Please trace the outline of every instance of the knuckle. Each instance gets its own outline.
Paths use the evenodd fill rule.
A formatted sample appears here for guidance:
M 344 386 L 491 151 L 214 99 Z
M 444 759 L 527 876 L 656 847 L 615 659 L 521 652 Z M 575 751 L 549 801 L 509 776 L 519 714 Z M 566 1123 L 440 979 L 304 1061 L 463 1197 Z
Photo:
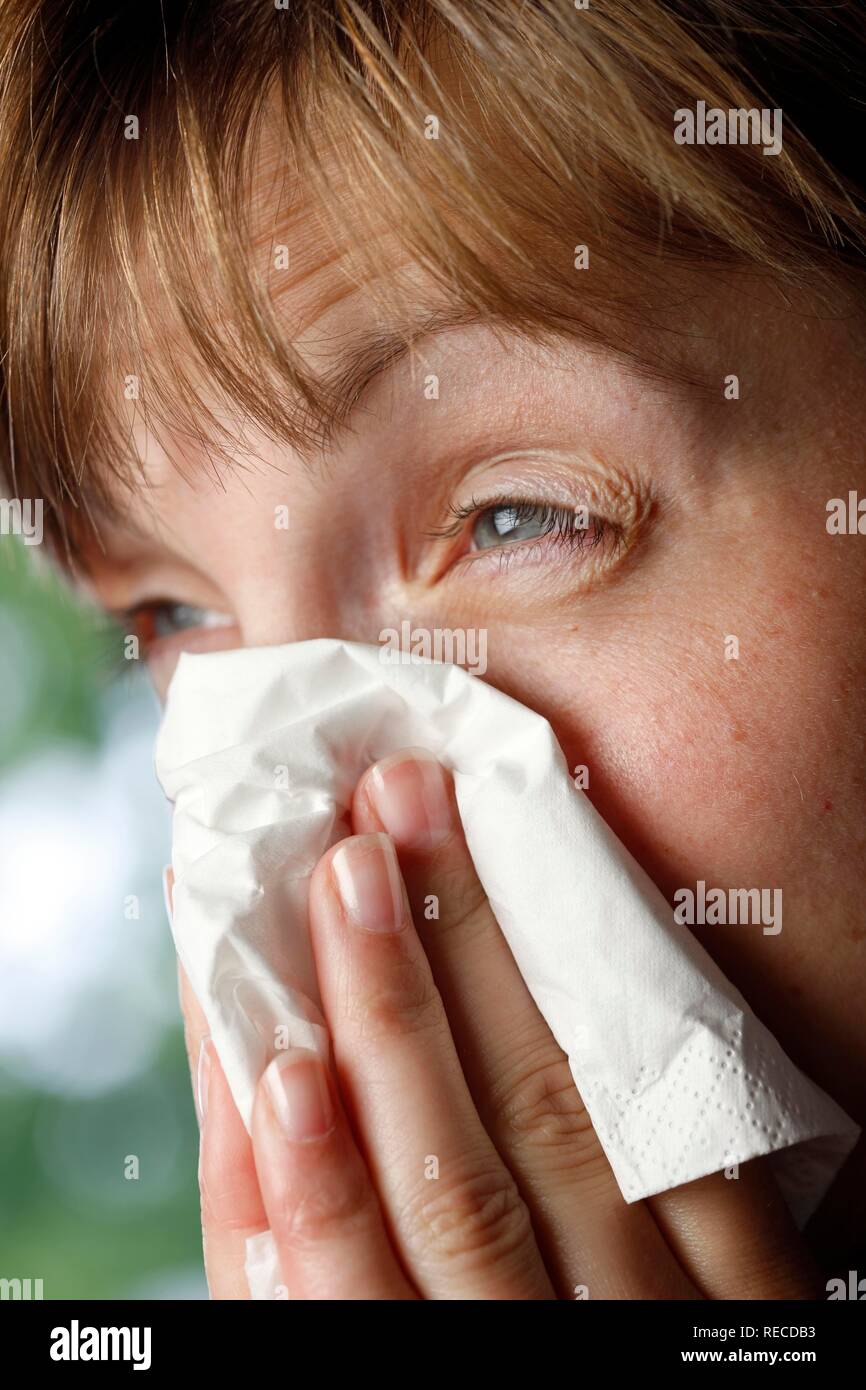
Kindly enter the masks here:
M 542 1150 L 571 1170 L 576 1167 L 606 1171 L 606 1161 L 587 1111 L 575 1086 L 567 1058 L 558 1050 L 554 1053 L 546 1046 L 542 1054 L 523 1067 L 517 1080 L 512 1079 L 509 1090 L 500 1103 L 499 1123 L 510 1135 L 515 1144 Z
M 366 984 L 364 990 L 350 993 L 346 1006 L 350 1022 L 362 1040 L 379 1042 L 393 1037 L 445 1028 L 445 1014 L 442 999 L 429 974 L 407 962 L 394 967 L 386 981 Z
M 460 944 L 464 950 L 476 935 L 489 929 L 491 913 L 486 893 L 478 881 L 473 866 L 468 871 L 464 865 L 449 867 L 440 862 L 436 871 L 436 885 L 441 907 L 441 914 L 437 921 L 421 924 L 428 931 L 435 930 L 436 936 L 459 934 Z
M 287 1189 L 281 1196 L 272 1220 L 282 1244 L 300 1251 L 338 1239 L 344 1239 L 367 1232 L 378 1218 L 374 1195 L 363 1170 L 359 1164 L 349 1175 L 342 1169 L 337 1173 L 320 1175 L 301 1189 Z
M 200 1212 L 202 1229 L 213 1232 L 229 1234 L 236 1231 L 244 1231 L 261 1221 L 261 1208 L 257 1196 L 252 1196 L 243 1182 L 233 1183 L 229 1176 L 220 1182 L 206 1181 L 203 1176 L 200 1180 Z
M 422 1194 L 411 1215 L 412 1224 L 418 1233 L 427 1259 L 449 1261 L 456 1258 L 470 1261 L 501 1260 L 532 1241 L 532 1231 L 529 1213 L 510 1174 L 503 1168 L 490 1165 L 440 1189 L 438 1181 L 432 1185 L 439 1190 Z

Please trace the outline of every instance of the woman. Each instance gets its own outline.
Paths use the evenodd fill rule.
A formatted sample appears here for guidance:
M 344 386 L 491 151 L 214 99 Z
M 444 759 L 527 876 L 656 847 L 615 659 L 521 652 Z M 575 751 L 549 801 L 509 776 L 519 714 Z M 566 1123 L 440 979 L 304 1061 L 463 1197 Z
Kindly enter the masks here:
M 862 832 L 866 558 L 861 536 L 828 526 L 837 499 L 864 492 L 863 190 L 843 144 L 858 116 L 854 79 L 862 64 L 863 6 L 803 11 L 772 2 L 451 3 L 220 3 L 124 8 L 86 4 L 47 21 L 41 0 L 9 0 L 0 19 L 5 486 L 44 503 L 54 552 L 76 583 L 119 618 L 164 693 L 179 652 L 337 636 L 366 641 L 401 625 L 486 631 L 488 680 L 548 717 L 598 809 L 668 897 L 698 882 L 782 893 L 784 930 L 707 923 L 700 939 L 796 1062 L 857 1120 L 864 1115 Z M 529 998 L 476 881 L 444 771 L 409 754 L 370 770 L 356 790 L 352 837 L 325 856 L 313 877 L 311 927 L 336 1068 L 292 1052 L 264 1076 L 252 1139 L 245 1134 L 189 986 L 181 990 L 202 1129 L 201 1184 L 207 1275 L 215 1298 L 245 1298 L 244 1240 L 271 1224 L 292 1298 L 823 1297 L 825 1274 L 864 1242 L 861 1148 L 803 1240 L 759 1163 L 626 1207 L 559 1050 Z M 430 1184 L 404 1153 L 449 1154 L 447 1181 Z M 431 924 L 417 902 L 440 885 L 453 909 Z

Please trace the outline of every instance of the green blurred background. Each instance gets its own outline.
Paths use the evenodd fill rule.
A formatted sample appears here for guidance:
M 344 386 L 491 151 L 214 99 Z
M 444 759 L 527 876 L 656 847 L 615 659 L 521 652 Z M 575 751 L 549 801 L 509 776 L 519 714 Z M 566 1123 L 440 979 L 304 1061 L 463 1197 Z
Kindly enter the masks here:
M 162 870 L 169 861 L 169 810 L 154 778 L 151 750 L 159 712 L 139 662 L 123 660 L 122 634 L 76 600 L 17 538 L 0 534 L 0 1279 L 42 1279 L 44 1298 L 204 1298 L 196 1179 L 198 1139 L 177 1002 L 174 952 L 163 901 Z

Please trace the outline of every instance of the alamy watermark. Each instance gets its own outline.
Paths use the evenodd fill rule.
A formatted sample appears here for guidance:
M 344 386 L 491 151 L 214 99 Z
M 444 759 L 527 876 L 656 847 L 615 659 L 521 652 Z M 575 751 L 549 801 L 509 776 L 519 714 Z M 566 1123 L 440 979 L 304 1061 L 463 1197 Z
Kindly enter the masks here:
M 413 628 L 409 620 L 403 620 L 399 628 L 384 628 L 379 632 L 380 660 L 387 665 L 409 665 L 427 661 L 459 665 L 478 675 L 483 675 L 487 668 L 487 629 Z
M 765 888 L 737 889 L 707 888 L 705 881 L 699 880 L 694 888 L 678 888 L 674 894 L 674 920 L 679 924 L 695 925 L 762 924 L 763 935 L 776 935 L 782 931 L 782 890 Z
M 825 1285 L 828 1301 L 866 1301 L 866 1278 L 860 1278 L 856 1270 L 849 1270 L 847 1274 L 847 1280 L 840 1277 L 830 1278 Z
M 783 114 L 781 109 L 733 108 L 727 110 L 715 107 L 708 108 L 705 101 L 699 100 L 694 109 L 680 108 L 674 112 L 674 142 L 681 145 L 703 145 L 746 144 L 763 145 L 763 156 L 778 156 L 782 149 Z
M 0 1278 L 0 1301 L 27 1301 L 44 1299 L 43 1278 Z
M 41 545 L 44 533 L 43 526 L 44 503 L 41 499 L 0 498 L 0 535 L 13 535 L 21 537 L 27 546 Z
M 827 517 L 826 528 L 828 534 L 866 535 L 866 497 L 860 498 L 856 490 L 848 490 L 847 499 L 839 498 L 830 499 L 826 504 Z
M 151 1327 L 127 1326 L 83 1326 L 74 1318 L 68 1327 L 61 1325 L 52 1328 L 49 1355 L 53 1361 L 120 1361 L 131 1362 L 133 1371 L 150 1370 L 152 1333 Z

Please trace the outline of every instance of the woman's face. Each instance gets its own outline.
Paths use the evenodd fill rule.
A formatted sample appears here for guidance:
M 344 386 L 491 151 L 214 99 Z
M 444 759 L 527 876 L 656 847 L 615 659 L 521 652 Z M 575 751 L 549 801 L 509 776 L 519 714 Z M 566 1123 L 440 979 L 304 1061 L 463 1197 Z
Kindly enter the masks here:
M 279 306 L 309 361 L 323 372 L 346 373 L 350 411 L 325 452 L 307 458 L 248 429 L 234 465 L 215 474 L 184 439 L 170 441 L 171 459 L 153 438 L 139 438 L 151 484 L 90 568 L 100 601 L 115 611 L 146 606 L 134 630 L 155 634 L 148 656 L 155 682 L 164 691 L 180 650 L 292 642 L 327 635 L 377 644 L 383 629 L 468 629 L 486 635 L 486 679 L 551 719 L 572 767 L 586 765 L 591 800 L 667 895 L 694 886 L 782 890 L 782 930 L 766 935 L 760 925 L 694 926 L 695 932 L 794 1058 L 853 1113 L 862 1115 L 866 1076 L 860 993 L 866 936 L 860 905 L 866 864 L 862 810 L 866 689 L 866 539 L 827 533 L 827 503 L 864 484 L 864 393 L 852 326 L 780 309 L 771 291 L 710 279 L 684 296 L 674 339 L 685 371 L 697 367 L 707 389 L 654 383 L 636 367 L 572 340 L 543 348 L 485 322 L 449 322 L 417 275 L 416 327 L 436 308 L 432 330 L 379 372 L 358 354 L 366 333 L 382 353 L 383 325 L 366 293 L 350 284 L 300 227 L 290 245 L 292 272 Z M 651 362 L 654 335 L 643 329 L 638 350 Z

